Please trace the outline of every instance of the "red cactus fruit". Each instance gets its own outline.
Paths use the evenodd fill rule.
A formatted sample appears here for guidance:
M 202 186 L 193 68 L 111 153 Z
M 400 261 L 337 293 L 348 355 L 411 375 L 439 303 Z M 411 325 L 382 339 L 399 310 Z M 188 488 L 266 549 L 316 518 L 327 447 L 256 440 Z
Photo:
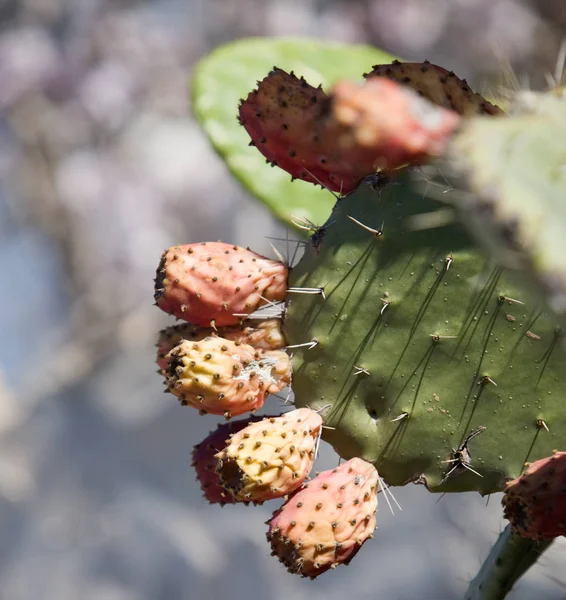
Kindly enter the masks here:
M 256 410 L 262 406 L 268 393 L 276 393 L 289 384 L 291 377 L 291 366 L 289 357 L 284 351 L 267 351 L 257 350 L 246 344 L 211 336 L 197 342 L 183 341 L 166 355 L 167 365 L 163 371 L 168 391 L 178 397 L 182 405 L 190 405 L 205 413 L 224 415 L 226 419 Z
M 267 537 L 271 544 L 273 552 L 291 572 L 314 578 L 324 572 L 341 564 L 348 564 L 366 540 L 372 537 L 376 524 L 378 474 L 373 465 L 359 458 L 353 458 L 334 469 L 322 472 L 292 495 L 268 522 L 269 526 Z
M 261 418 L 257 417 L 250 418 L 221 424 L 200 443 L 193 448 L 192 457 L 192 463 L 205 498 L 211 503 L 223 505 L 239 502 L 234 496 L 226 491 L 220 484 L 220 480 L 216 470 L 218 460 L 214 455 L 222 451 L 230 441 L 231 436 L 243 429 L 251 423 Z
M 332 190 L 347 194 L 354 190 L 360 181 L 380 170 L 393 170 L 409 164 L 419 164 L 442 152 L 447 141 L 461 119 L 456 112 L 442 107 L 451 103 L 464 114 L 481 111 L 490 114 L 497 114 L 498 109 L 470 90 L 466 83 L 446 71 L 446 82 L 441 68 L 428 64 L 399 64 L 376 66 L 365 85 L 359 86 L 347 81 L 338 82 L 327 96 L 320 88 L 313 88 L 304 80 L 275 68 L 240 105 L 239 117 L 255 145 L 273 166 L 277 165 L 296 178 L 323 185 Z M 387 77 L 374 77 L 381 69 Z M 398 72 L 402 85 L 393 80 Z M 403 69 L 412 76 L 403 75 Z M 417 91 L 409 90 L 412 85 Z
M 510 522 L 515 532 L 522 536 L 537 540 L 550 539 L 560 536 L 566 535 L 566 452 L 556 452 L 552 456 L 541 459 L 531 464 L 524 473 L 507 484 L 502 502 L 504 507 L 504 515 Z
M 237 315 L 250 314 L 269 301 L 282 301 L 286 296 L 288 269 L 282 262 L 271 260 L 247 249 L 219 242 L 210 242 L 173 246 L 163 253 L 155 278 L 155 298 L 157 306 L 166 312 L 196 325 L 217 327 L 237 324 L 243 318 Z
M 346 194 L 353 191 L 361 179 L 375 172 L 373 161 L 361 163 L 349 154 L 343 155 L 337 148 L 335 143 L 337 134 L 333 126 L 327 127 L 325 122 L 330 100 L 323 91 L 308 84 L 303 78 L 299 78 L 275 67 L 258 85 L 240 105 L 239 118 L 251 138 L 252 142 L 272 166 L 278 166 L 289 173 L 292 177 L 316 184 L 320 183 L 329 189 Z
M 315 458 L 316 446 L 319 440 L 322 426 L 322 419 L 318 413 L 308 408 L 302 408 L 286 413 L 279 417 L 270 417 L 251 424 L 234 435 L 227 446 L 215 456 L 218 460 L 217 471 L 224 487 L 238 500 L 260 503 L 275 498 L 282 497 L 299 488 L 309 475 Z
M 403 63 L 399 61 L 395 61 L 391 64 L 374 65 L 370 73 L 364 74 L 369 80 L 376 76 L 386 78 L 413 89 L 421 96 L 438 105 L 451 110 L 463 116 L 470 116 L 475 114 L 504 115 L 503 111 L 472 90 L 465 79 L 460 79 L 452 72 L 426 61 L 422 63 Z
M 374 167 L 388 171 L 396 169 L 408 164 L 413 165 L 420 164 L 434 156 L 442 153 L 447 143 L 460 121 L 459 114 L 440 107 L 424 99 L 411 90 L 387 79 L 372 77 L 362 86 L 346 81 L 339 82 L 332 90 L 332 106 L 331 113 L 336 122 L 343 127 L 342 134 L 337 138 L 336 143 L 339 150 L 352 153 L 365 163 L 369 159 L 373 160 Z
M 281 328 L 281 323 L 279 319 L 253 320 L 247 320 L 240 324 L 232 326 L 222 327 L 216 330 L 211 327 L 202 327 L 187 323 L 176 325 L 166 328 L 160 332 L 157 345 L 157 364 L 160 370 L 166 368 L 167 364 L 166 355 L 183 340 L 198 341 L 211 336 L 218 336 L 236 342 L 248 344 L 257 350 L 277 350 L 285 347 L 286 343 Z

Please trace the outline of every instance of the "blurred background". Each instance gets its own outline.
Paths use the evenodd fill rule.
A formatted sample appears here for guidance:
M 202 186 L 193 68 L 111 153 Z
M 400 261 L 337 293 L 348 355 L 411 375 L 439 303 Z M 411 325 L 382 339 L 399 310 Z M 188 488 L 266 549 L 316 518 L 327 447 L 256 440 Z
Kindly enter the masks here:
M 189 111 L 188 81 L 196 61 L 219 44 L 248 35 L 310 35 L 338 41 L 371 43 L 409 60 L 431 60 L 469 78 L 481 90 L 494 85 L 502 69 L 538 88 L 552 71 L 566 30 L 566 5 L 557 0 L 0 0 L 0 431 L 0 600 L 238 600 L 251 597 L 264 600 L 406 599 L 459 599 L 503 525 L 499 497 L 484 499 L 475 494 L 439 498 L 414 485 L 394 491 L 404 510 L 392 516 L 381 501 L 378 533 L 350 565 L 311 582 L 289 575 L 269 553 L 263 524 L 275 506 L 216 508 L 205 503 L 189 466 L 191 448 L 216 426 L 214 417 L 198 418 L 164 393 L 153 363 L 156 332 L 170 322 L 152 305 L 153 277 L 162 249 L 177 243 L 223 239 L 272 255 L 268 237 L 285 235 L 284 228 L 240 189 L 208 145 Z M 561 571 L 566 549 L 559 543 L 516 588 L 512 599 L 566 598 L 566 577 Z M 325 447 L 316 468 L 334 466 L 338 458 Z M 267 403 L 267 411 L 279 408 L 279 399 Z

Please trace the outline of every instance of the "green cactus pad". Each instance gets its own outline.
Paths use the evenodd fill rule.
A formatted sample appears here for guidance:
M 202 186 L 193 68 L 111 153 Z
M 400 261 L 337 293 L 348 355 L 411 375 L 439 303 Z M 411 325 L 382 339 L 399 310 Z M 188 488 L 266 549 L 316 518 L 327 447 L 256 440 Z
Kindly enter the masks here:
M 359 456 L 374 463 L 384 480 L 395 486 L 418 480 L 435 492 L 479 491 L 485 495 L 502 489 L 506 480 L 518 476 L 525 463 L 550 454 L 554 448 L 563 446 L 566 430 L 563 390 L 566 377 L 564 353 L 555 324 L 503 268 L 495 264 L 475 246 L 459 223 L 427 231 L 413 229 L 414 217 L 441 209 L 440 203 L 413 193 L 404 182 L 388 186 L 378 197 L 367 185 L 337 204 L 325 228 L 312 240 L 299 264 L 291 272 L 290 287 L 324 289 L 324 295 L 291 293 L 284 328 L 290 346 L 316 341 L 316 347 L 295 347 L 293 387 L 297 407 L 307 406 L 321 411 L 328 426 L 323 436 L 345 458 Z M 469 433 L 482 427 L 487 428 L 470 440 L 466 451 L 455 454 Z M 349 216 L 383 234 L 377 236 L 353 221 Z M 463 459 L 477 474 L 453 460 Z
M 511 116 L 504 119 L 473 118 L 466 124 L 452 142 L 447 159 L 440 165 L 444 176 L 457 175 L 451 180 L 459 191 L 446 197 L 461 210 L 461 218 L 475 237 L 486 246 L 501 263 L 521 271 L 522 276 L 526 275 L 564 327 L 566 320 L 566 89 L 557 89 L 543 94 L 531 92 L 520 93 L 509 108 Z
M 345 78 L 363 81 L 363 73 L 376 63 L 390 62 L 395 58 L 373 47 L 334 44 L 308 39 L 271 39 L 256 38 L 241 40 L 221 47 L 201 61 L 194 74 L 192 85 L 192 98 L 194 113 L 218 153 L 223 157 L 232 173 L 248 190 L 266 204 L 279 219 L 291 224 L 291 216 L 306 218 L 318 225 L 325 221 L 332 207 L 332 197 L 328 192 L 305 182 L 298 181 L 291 183 L 289 174 L 277 168 L 266 168 L 265 160 L 255 148 L 247 146 L 251 138 L 237 122 L 237 108 L 239 100 L 246 97 L 256 85 L 256 81 L 264 78 L 274 66 L 304 77 L 313 86 L 322 85 L 326 89 L 339 79 Z

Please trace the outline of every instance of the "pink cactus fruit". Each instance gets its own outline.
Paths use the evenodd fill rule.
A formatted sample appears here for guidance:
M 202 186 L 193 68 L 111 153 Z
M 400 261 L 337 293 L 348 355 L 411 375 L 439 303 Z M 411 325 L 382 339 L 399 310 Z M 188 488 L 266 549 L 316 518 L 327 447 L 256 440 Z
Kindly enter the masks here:
M 365 149 L 361 152 L 353 145 L 341 144 L 344 127 L 333 118 L 329 111 L 333 99 L 319 87 L 315 88 L 293 74 L 274 68 L 258 85 L 240 105 L 239 118 L 251 138 L 251 142 L 272 166 L 277 166 L 291 174 L 292 178 L 323 185 L 329 189 L 344 194 L 352 192 L 365 177 L 375 174 L 377 156 L 368 154 Z
M 348 81 L 338 82 L 332 90 L 332 117 L 343 129 L 336 142 L 338 150 L 347 151 L 360 162 L 373 161 L 374 172 L 379 169 L 387 172 L 409 165 L 421 164 L 443 152 L 460 121 L 461 117 L 455 112 L 436 105 L 421 97 L 417 93 L 386 78 L 370 77 L 364 85 L 357 85 Z
M 302 408 L 286 413 L 279 417 L 270 417 L 251 424 L 234 435 L 227 446 L 216 455 L 218 462 L 217 469 L 222 485 L 238 500 L 259 503 L 272 499 L 282 497 L 299 488 L 309 475 L 315 458 L 316 446 L 319 440 L 322 426 L 322 419 L 317 412 L 307 408 Z
M 270 163 L 305 181 L 322 184 L 331 190 L 346 194 L 355 190 L 360 181 L 380 170 L 393 170 L 409 164 L 419 164 L 441 152 L 460 120 L 458 112 L 444 108 L 445 102 L 436 105 L 433 100 L 447 100 L 457 79 L 463 87 L 457 86 L 459 93 L 453 104 L 458 108 L 473 106 L 475 111 L 482 110 L 487 113 L 498 110 L 456 78 L 444 84 L 438 67 L 422 64 L 424 71 L 399 63 L 383 67 L 384 77 L 376 77 L 382 66 L 376 66 L 365 84 L 360 86 L 346 80 L 338 82 L 328 94 L 291 74 L 276 68 L 265 77 L 240 105 L 239 118 L 257 148 Z M 413 76 L 403 75 L 399 84 L 393 74 L 406 69 Z M 407 89 L 407 79 L 413 83 L 416 91 Z M 445 86 L 440 90 L 445 96 L 439 95 L 438 85 Z
M 256 410 L 262 406 L 267 395 L 281 391 L 291 380 L 291 365 L 289 356 L 284 351 L 268 351 L 256 350 L 250 345 L 236 342 L 215 336 L 211 336 L 197 342 L 184 340 L 166 355 L 167 365 L 163 371 L 168 391 L 178 397 L 182 405 L 190 405 L 200 410 L 202 414 L 224 415 L 226 419 Z
M 321 183 L 333 190 L 348 192 L 355 188 L 360 177 L 358 173 L 351 174 L 343 172 L 328 153 L 332 149 L 320 138 L 319 123 L 328 101 L 328 96 L 320 87 L 316 88 L 307 83 L 303 77 L 299 77 L 275 67 L 240 104 L 239 119 L 251 138 L 250 145 L 256 146 L 258 150 L 272 166 L 277 166 L 291 175 L 293 179 L 299 179 L 312 183 Z
M 510 522 L 515 532 L 522 536 L 537 540 L 550 539 L 560 536 L 566 535 L 566 452 L 555 452 L 552 456 L 541 459 L 531 464 L 524 473 L 507 484 L 502 502 L 504 507 L 504 515 Z
M 166 355 L 176 346 L 184 340 L 193 341 L 200 341 L 206 337 L 217 336 L 236 342 L 248 344 L 257 350 L 277 350 L 285 347 L 286 343 L 281 328 L 281 321 L 277 319 L 266 319 L 264 320 L 247 320 L 240 324 L 232 326 L 222 327 L 216 330 L 210 327 L 202 327 L 189 323 L 183 323 L 165 328 L 159 334 L 157 345 L 157 364 L 160 370 L 166 368 L 167 364 Z
M 236 498 L 221 486 L 219 475 L 215 472 L 218 460 L 214 455 L 223 450 L 230 441 L 231 436 L 245 428 L 252 422 L 257 421 L 260 417 L 252 417 L 248 419 L 244 419 L 221 424 L 200 443 L 193 448 L 192 457 L 192 463 L 205 498 L 211 503 L 223 505 L 237 502 Z
M 284 263 L 269 259 L 248 249 L 219 242 L 201 243 L 173 246 L 163 253 L 155 278 L 155 302 L 163 311 L 196 325 L 217 327 L 237 324 L 243 316 L 250 314 L 269 301 L 283 301 L 286 295 L 288 270 Z
M 271 544 L 273 553 L 291 572 L 314 578 L 326 571 L 341 564 L 348 564 L 366 540 L 372 538 L 376 525 L 378 474 L 373 465 L 359 458 L 353 458 L 334 469 L 322 472 L 288 498 L 281 508 L 275 512 L 270 521 L 267 537 Z
M 366 78 L 379 77 L 384 77 L 411 88 L 423 97 L 439 106 L 449 109 L 463 116 L 471 116 L 476 114 L 493 115 L 503 115 L 504 113 L 500 108 L 492 104 L 479 94 L 474 92 L 469 86 L 466 80 L 459 79 L 453 72 L 426 61 L 422 63 L 403 63 L 395 60 L 392 64 L 373 65 L 371 73 L 363 74 Z

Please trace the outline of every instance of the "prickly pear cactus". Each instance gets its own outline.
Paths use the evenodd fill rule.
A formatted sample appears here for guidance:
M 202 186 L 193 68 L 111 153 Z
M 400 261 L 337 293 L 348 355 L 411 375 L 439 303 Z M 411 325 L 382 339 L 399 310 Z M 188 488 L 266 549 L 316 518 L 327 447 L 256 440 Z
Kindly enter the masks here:
M 357 455 L 375 464 L 382 477 L 390 484 L 401 485 L 414 480 L 426 484 L 431 491 L 479 491 L 484 494 L 502 490 L 506 480 L 519 475 L 525 462 L 549 455 L 566 433 L 566 415 L 562 403 L 564 352 L 554 320 L 513 277 L 477 248 L 458 222 L 436 230 L 412 231 L 411 218 L 437 210 L 440 204 L 411 192 L 407 185 L 391 185 L 378 196 L 367 186 L 336 205 L 327 226 L 308 247 L 301 262 L 292 270 L 289 283 L 292 288 L 321 288 L 321 294 L 292 294 L 284 321 L 284 332 L 290 345 L 300 345 L 293 359 L 293 387 L 296 405 L 320 409 L 330 429 L 323 435 L 345 459 Z
M 223 136 L 226 99 L 210 79 L 224 72 L 227 49 L 246 65 L 250 48 L 265 48 L 265 41 L 222 49 L 198 70 L 196 109 L 216 147 L 247 186 L 270 204 L 279 217 L 288 219 L 300 196 L 305 205 L 295 221 L 312 233 L 299 263 L 293 266 L 259 257 L 270 273 L 264 284 L 276 283 L 277 293 L 266 299 L 258 288 L 263 273 L 237 267 L 233 257 L 219 255 L 213 270 L 206 259 L 197 271 L 174 251 L 165 254 L 156 277 L 156 304 L 189 324 L 164 331 L 158 343 L 158 363 L 168 389 L 187 406 L 228 417 L 260 408 L 267 394 L 279 392 L 292 379 L 296 411 L 239 429 L 214 455 L 203 454 L 203 474 L 213 501 L 259 502 L 288 493 L 286 501 L 267 524 L 272 551 L 291 572 L 313 577 L 350 560 L 374 531 L 378 488 L 419 482 L 433 492 L 477 491 L 484 495 L 506 489 L 505 503 L 510 523 L 469 588 L 467 599 L 500 600 L 563 529 L 562 470 L 555 467 L 566 432 L 566 411 L 563 406 L 565 348 L 562 332 L 566 310 L 563 231 L 566 178 L 561 142 L 566 132 L 563 89 L 543 95 L 520 95 L 507 116 L 452 73 L 429 62 L 376 64 L 364 85 L 340 80 L 327 91 L 315 87 L 324 76 L 309 80 L 302 44 L 272 42 L 268 66 L 252 60 L 259 88 L 240 93 L 239 120 L 249 138 Z M 311 226 L 312 201 L 322 195 L 301 194 L 308 180 L 343 194 L 322 226 Z M 348 462 L 307 482 L 320 434 Z M 256 307 L 282 300 L 281 328 L 252 326 Z M 437 199 L 415 185 L 417 166 L 423 165 L 446 186 Z M 287 207 L 288 187 L 279 185 L 284 172 L 303 180 Z M 237 146 L 245 138 L 256 154 L 249 164 Z M 312 416 L 311 427 L 293 425 L 292 413 Z M 256 180 L 261 154 L 274 168 Z M 528 484 L 538 491 L 534 499 L 522 489 Z

